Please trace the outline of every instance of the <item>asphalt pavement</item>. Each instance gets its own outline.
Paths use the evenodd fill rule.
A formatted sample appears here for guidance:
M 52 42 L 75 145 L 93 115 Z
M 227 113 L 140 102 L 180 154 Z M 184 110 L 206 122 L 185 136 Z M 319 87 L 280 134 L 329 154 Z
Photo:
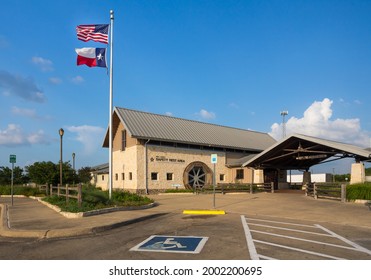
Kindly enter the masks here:
M 57 209 L 40 201 L 36 198 L 14 197 L 12 206 L 10 196 L 0 197 L 0 236 L 9 237 L 36 238 L 49 238 L 68 237 L 92 234 L 102 231 L 134 223 L 169 213 L 184 213 L 184 210 L 200 210 L 200 213 L 190 211 L 195 215 L 202 215 L 203 210 L 224 210 L 216 213 L 250 215 L 248 216 L 261 215 L 280 218 L 287 218 L 320 223 L 331 223 L 365 228 L 371 230 L 371 211 L 364 204 L 320 199 L 316 200 L 310 197 L 306 197 L 303 191 L 279 191 L 275 193 L 263 193 L 251 194 L 247 193 L 233 194 L 216 194 L 214 204 L 214 196 L 210 194 L 165 194 L 149 196 L 156 202 L 148 207 L 132 209 L 111 209 L 113 212 L 107 211 L 98 212 L 93 215 L 84 217 L 80 214 L 64 215 Z

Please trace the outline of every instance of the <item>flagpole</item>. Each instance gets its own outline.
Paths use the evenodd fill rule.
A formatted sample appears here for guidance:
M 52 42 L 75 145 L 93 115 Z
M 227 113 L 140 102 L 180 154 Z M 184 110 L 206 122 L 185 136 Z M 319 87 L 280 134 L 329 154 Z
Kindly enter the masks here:
M 112 119 L 113 99 L 113 29 L 114 15 L 114 11 L 110 9 L 110 86 L 109 84 L 110 91 L 109 96 L 110 94 L 109 103 L 109 199 L 113 198 L 112 197 L 113 182 L 112 177 L 113 179 L 112 172 L 112 145 L 113 141 L 112 137 L 113 133 Z

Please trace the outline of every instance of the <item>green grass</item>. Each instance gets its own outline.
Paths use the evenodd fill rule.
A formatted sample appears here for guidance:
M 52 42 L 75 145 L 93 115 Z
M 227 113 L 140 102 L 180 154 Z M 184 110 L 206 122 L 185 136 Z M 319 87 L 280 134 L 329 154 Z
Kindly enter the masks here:
M 354 200 L 358 199 L 365 200 L 371 200 L 371 183 L 369 182 L 367 182 L 363 184 L 357 184 L 349 185 L 347 188 L 347 199 L 350 200 Z
M 17 186 L 13 186 L 13 194 L 16 195 L 32 196 L 41 196 L 45 195 L 45 191 L 40 191 L 39 188 L 31 187 Z M 11 186 L 0 186 L 0 195 L 11 195 Z
M 147 197 L 125 191 L 113 191 L 111 200 L 110 201 L 108 191 L 103 191 L 99 189 L 92 187 L 83 187 L 82 194 L 82 203 L 80 208 L 76 199 L 70 198 L 68 203 L 66 203 L 66 198 L 63 196 L 58 197 L 57 195 L 52 196 L 43 198 L 43 200 L 51 204 L 58 206 L 62 211 L 69 212 L 83 212 L 106 208 L 121 206 L 123 207 L 128 206 L 138 206 L 147 205 L 154 202 Z

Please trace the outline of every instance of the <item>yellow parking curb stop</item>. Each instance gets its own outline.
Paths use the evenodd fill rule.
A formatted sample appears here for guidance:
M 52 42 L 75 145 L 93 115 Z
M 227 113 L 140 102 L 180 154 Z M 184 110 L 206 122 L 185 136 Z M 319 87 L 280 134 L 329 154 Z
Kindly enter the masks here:
M 184 209 L 183 214 L 198 215 L 224 215 L 227 213 L 223 210 L 185 210 Z

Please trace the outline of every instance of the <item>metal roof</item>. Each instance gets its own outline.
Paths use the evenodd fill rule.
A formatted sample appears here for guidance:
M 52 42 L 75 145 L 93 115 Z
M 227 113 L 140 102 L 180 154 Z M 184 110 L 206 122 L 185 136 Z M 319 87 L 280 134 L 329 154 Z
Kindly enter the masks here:
M 352 145 L 314 137 L 298 134 L 294 134 L 276 143 L 251 159 L 245 162 L 243 166 L 262 168 L 295 169 L 308 169 L 312 166 L 317 164 L 331 161 L 349 157 L 357 158 L 362 161 L 371 161 L 371 152 L 365 149 Z
M 145 112 L 123 108 L 115 107 L 114 112 L 118 117 L 132 137 L 140 139 L 148 139 L 160 141 L 165 141 L 188 144 L 237 149 L 259 152 L 270 146 L 276 142 L 269 134 L 207 123 Z M 105 141 L 104 146 L 107 146 L 108 141 Z

